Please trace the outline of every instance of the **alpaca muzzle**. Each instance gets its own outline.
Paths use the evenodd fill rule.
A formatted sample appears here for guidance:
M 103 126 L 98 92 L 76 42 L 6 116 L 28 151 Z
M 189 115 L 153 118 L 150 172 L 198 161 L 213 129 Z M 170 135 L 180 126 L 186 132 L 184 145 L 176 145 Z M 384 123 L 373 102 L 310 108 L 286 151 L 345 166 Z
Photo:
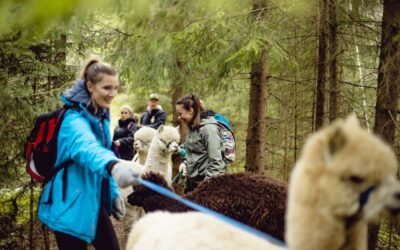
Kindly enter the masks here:
M 179 153 L 179 152 L 181 149 L 178 143 L 174 141 L 168 142 L 160 138 L 159 140 L 160 140 L 165 147 L 166 150 L 171 153 L 175 154 Z
M 400 214 L 400 189 L 399 191 L 393 194 L 393 202 L 390 204 L 385 207 L 389 210 L 389 211 L 391 215 L 395 216 Z
M 148 144 L 139 139 L 138 139 L 134 141 L 133 146 L 134 148 L 137 152 L 144 148 L 147 144 L 148 146 Z

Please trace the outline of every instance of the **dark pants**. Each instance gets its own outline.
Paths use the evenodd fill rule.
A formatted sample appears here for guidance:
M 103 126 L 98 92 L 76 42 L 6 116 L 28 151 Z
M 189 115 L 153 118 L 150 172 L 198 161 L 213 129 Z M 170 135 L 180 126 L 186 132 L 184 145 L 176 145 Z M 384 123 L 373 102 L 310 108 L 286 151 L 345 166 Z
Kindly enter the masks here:
M 190 192 L 194 190 L 200 183 L 200 182 L 204 180 L 204 177 L 200 176 L 193 178 L 188 177 L 190 176 L 186 176 L 185 186 L 184 191 L 185 194 Z
M 119 246 L 117 237 L 113 226 L 105 208 L 102 205 L 99 212 L 98 222 L 95 239 L 92 243 L 96 250 L 119 250 Z M 87 243 L 81 239 L 59 232 L 55 231 L 56 240 L 59 250 L 87 250 Z

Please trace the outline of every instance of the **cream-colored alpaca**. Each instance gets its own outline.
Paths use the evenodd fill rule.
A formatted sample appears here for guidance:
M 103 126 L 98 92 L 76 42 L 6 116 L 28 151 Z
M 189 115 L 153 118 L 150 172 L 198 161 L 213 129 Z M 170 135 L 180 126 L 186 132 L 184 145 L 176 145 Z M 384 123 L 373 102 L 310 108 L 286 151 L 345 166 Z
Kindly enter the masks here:
M 151 171 L 162 174 L 167 181 L 171 183 L 172 177 L 172 168 L 171 157 L 173 153 L 177 153 L 180 149 L 179 144 L 180 136 L 179 131 L 176 127 L 164 126 L 162 125 L 157 129 L 156 134 L 151 142 L 147 158 L 144 167 L 145 172 Z
M 356 117 L 351 117 L 344 121 L 339 121 L 310 137 L 304 147 L 302 154 L 293 171 L 290 182 L 288 202 L 286 240 L 289 250 L 367 250 L 367 223 L 375 221 L 388 211 L 395 211 L 400 209 L 400 184 L 395 178 L 397 162 L 392 149 L 377 137 L 360 128 Z M 129 237 L 127 250 L 141 250 L 162 249 L 166 250 L 209 249 L 228 249 L 235 250 L 252 249 L 269 250 L 283 249 L 259 238 L 242 231 L 215 218 L 204 214 L 194 212 L 181 214 L 174 214 L 158 212 L 146 216 L 135 225 Z
M 135 155 L 133 159 L 134 162 L 138 162 L 140 165 L 144 165 L 147 158 L 148 153 L 150 144 L 152 140 L 156 134 L 156 130 L 152 128 L 143 126 L 143 127 L 138 130 L 134 135 L 134 141 L 133 146 L 137 153 Z
M 144 210 L 139 207 L 131 206 L 127 201 L 127 196 L 131 194 L 133 190 L 131 186 L 126 188 L 119 188 L 120 194 L 123 198 L 126 205 L 126 213 L 122 221 L 113 220 L 114 228 L 121 228 L 124 230 L 117 230 L 118 237 L 120 245 L 124 246 L 129 234 L 132 225 L 141 217 L 145 214 Z M 152 128 L 144 126 L 137 131 L 134 135 L 134 141 L 133 146 L 136 151 L 136 153 L 132 161 L 137 162 L 143 169 L 148 153 L 150 144 L 153 138 L 156 134 L 156 130 Z

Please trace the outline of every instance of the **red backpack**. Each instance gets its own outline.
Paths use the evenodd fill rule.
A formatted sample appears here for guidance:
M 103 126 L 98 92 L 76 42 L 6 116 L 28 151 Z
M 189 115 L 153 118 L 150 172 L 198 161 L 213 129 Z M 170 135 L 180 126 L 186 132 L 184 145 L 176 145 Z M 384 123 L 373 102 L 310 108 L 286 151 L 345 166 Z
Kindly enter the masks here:
M 57 159 L 57 144 L 58 136 L 62 121 L 67 108 L 62 108 L 39 116 L 35 121 L 34 126 L 25 144 L 25 149 L 24 158 L 26 162 L 26 168 L 31 177 L 36 181 L 45 183 L 54 177 L 57 172 L 72 163 L 72 160 L 68 160 L 60 165 L 54 166 Z

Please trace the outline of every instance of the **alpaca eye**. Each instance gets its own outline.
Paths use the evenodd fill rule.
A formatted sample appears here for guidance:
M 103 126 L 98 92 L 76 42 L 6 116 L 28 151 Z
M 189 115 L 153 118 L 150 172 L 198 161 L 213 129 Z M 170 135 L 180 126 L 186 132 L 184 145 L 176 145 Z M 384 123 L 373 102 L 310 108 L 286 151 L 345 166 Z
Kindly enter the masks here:
M 364 178 L 357 176 L 354 175 L 349 177 L 349 181 L 350 181 L 355 184 L 360 184 L 364 182 Z

